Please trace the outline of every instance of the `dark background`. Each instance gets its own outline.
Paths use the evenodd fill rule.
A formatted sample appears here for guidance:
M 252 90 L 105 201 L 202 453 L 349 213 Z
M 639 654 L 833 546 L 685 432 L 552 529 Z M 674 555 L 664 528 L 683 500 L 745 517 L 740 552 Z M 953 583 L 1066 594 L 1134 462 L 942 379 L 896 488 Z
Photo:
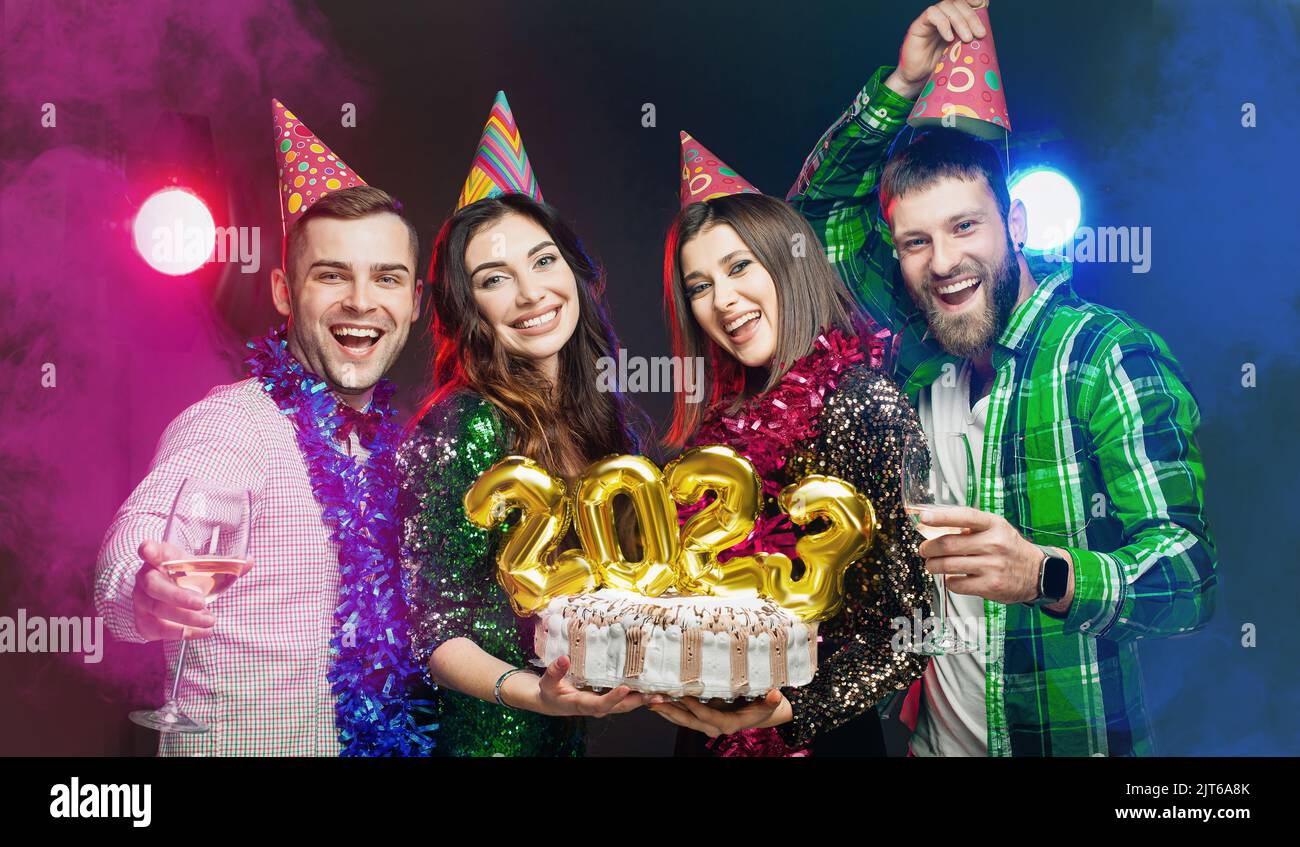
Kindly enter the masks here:
M 766 193 L 784 195 L 811 146 L 879 64 L 890 64 L 921 2 L 695 3 L 325 3 L 264 6 L 243 0 L 203 9 L 179 4 L 5 3 L 4 308 L 0 411 L 0 614 L 90 614 L 89 588 L 95 550 L 112 513 L 144 473 L 163 425 L 215 383 L 239 379 L 239 343 L 273 322 L 267 280 L 280 248 L 268 99 L 276 95 L 368 181 L 400 197 L 427 238 L 453 206 L 495 91 L 506 90 L 545 197 L 565 215 L 607 270 L 613 320 L 630 354 L 667 354 L 661 304 L 662 237 L 677 206 L 678 129 L 686 129 Z M 1152 226 L 1152 272 L 1132 275 L 1125 265 L 1080 264 L 1074 282 L 1082 296 L 1125 310 L 1163 336 L 1184 365 L 1201 405 L 1209 510 L 1223 574 L 1217 615 L 1208 631 L 1142 646 L 1147 699 L 1162 754 L 1300 753 L 1296 724 L 1296 553 L 1284 507 L 1296 475 L 1297 298 L 1294 274 L 1297 8 L 1293 2 L 1061 2 L 994 0 L 992 20 L 1013 126 L 1011 166 L 1051 163 L 1081 189 L 1087 226 Z M 156 739 L 126 722 L 126 711 L 160 699 L 160 650 L 109 643 L 101 666 L 55 656 L 0 654 L 0 754 L 152 753 Z M 181 281 L 159 279 L 123 244 L 131 210 L 172 172 L 201 187 L 223 223 L 262 226 L 262 270 L 253 276 L 214 266 Z M 593 754 L 666 754 L 672 729 L 646 713 L 593 727 Z M 393 373 L 408 409 L 420 395 L 429 345 L 419 332 Z M 36 388 L 41 362 L 61 362 L 58 392 Z M 61 105 L 58 130 L 40 128 L 38 111 L 47 100 Z M 662 424 L 669 395 L 633 396 Z M 338 126 L 342 103 L 357 104 L 357 127 Z M 1246 102 L 1258 107 L 1258 127 L 1240 124 Z M 1253 627 L 1259 646 L 1243 647 L 1243 627 Z M 641 125 L 646 103 L 655 106 L 655 127 Z M 1247 364 L 1256 370 L 1255 387 L 1242 385 Z

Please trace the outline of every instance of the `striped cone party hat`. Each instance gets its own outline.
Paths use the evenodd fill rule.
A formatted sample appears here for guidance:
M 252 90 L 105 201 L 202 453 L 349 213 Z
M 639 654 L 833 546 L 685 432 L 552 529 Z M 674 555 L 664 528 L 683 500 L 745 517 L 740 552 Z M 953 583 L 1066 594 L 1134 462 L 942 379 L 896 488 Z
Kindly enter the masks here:
M 471 169 L 455 207 L 459 210 L 479 200 L 511 193 L 521 193 L 541 202 L 542 196 L 523 144 L 521 135 L 504 92 L 499 90 L 482 134 Z

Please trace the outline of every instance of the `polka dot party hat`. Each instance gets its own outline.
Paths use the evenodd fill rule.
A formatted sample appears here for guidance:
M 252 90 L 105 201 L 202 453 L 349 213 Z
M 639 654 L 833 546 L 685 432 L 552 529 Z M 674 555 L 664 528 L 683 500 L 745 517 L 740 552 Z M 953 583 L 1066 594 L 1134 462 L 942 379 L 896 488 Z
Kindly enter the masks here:
M 524 194 L 540 202 L 542 195 L 525 150 L 520 132 L 504 92 L 498 91 L 480 140 L 470 172 L 458 199 L 456 209 L 459 210 L 479 200 L 511 193 Z
M 957 40 L 944 52 L 918 98 L 907 122 L 917 128 L 947 125 L 989 141 L 1004 140 L 1011 130 L 1004 91 L 987 8 L 973 10 L 989 35 L 966 44 Z
M 277 99 L 272 100 L 276 139 L 276 148 L 279 164 L 280 202 L 284 232 L 315 202 L 330 192 L 366 184 L 358 175 L 339 158 L 304 124 Z
M 680 133 L 681 147 L 681 182 L 680 195 L 682 207 L 719 197 L 733 194 L 761 192 L 718 158 L 689 134 L 684 131 Z

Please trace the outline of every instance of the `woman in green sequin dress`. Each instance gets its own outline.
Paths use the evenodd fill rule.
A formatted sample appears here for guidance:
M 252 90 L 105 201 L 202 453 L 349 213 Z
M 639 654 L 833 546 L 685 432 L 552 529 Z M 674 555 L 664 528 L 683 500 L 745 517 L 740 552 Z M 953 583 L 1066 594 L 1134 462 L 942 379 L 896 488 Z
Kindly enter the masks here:
M 570 229 L 551 208 L 522 194 L 508 194 L 467 205 L 444 224 L 435 244 L 432 268 L 432 328 L 436 344 L 432 381 L 438 387 L 413 424 L 398 456 L 403 524 L 402 562 L 414 650 L 434 684 L 437 755 L 574 756 L 584 752 L 581 718 L 628 711 L 643 704 L 641 695 L 621 686 L 603 695 L 577 689 L 565 679 L 568 659 L 559 659 L 542 674 L 522 672 L 505 678 L 496 703 L 496 681 L 513 668 L 528 667 L 533 654 L 533 618 L 518 619 L 495 577 L 496 554 L 502 530 L 482 531 L 466 519 L 461 498 L 479 475 L 506 454 L 526 455 L 570 483 L 592 460 L 611 453 L 638 453 L 621 394 L 598 391 L 598 360 L 616 355 L 617 345 L 602 304 L 603 277 Z M 577 546 L 570 535 L 559 547 Z

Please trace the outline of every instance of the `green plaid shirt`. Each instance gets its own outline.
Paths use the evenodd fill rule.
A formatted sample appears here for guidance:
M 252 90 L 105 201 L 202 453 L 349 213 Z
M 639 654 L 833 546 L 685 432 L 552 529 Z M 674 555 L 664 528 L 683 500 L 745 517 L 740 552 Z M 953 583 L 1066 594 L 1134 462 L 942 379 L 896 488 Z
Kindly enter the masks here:
M 1188 634 L 1207 625 L 1215 605 L 1216 554 L 1204 510 L 1204 470 L 1195 435 L 1201 416 L 1187 379 L 1164 341 L 1125 313 L 1080 300 L 1071 287 L 1069 265 L 1042 275 L 1033 296 L 1016 308 L 992 351 L 995 368 L 976 503 L 983 510 L 1003 516 L 1031 542 L 1067 549 L 1075 564 L 1075 594 L 1069 612 L 1061 616 L 1021 604 L 985 603 L 987 748 L 992 756 L 1150 755 L 1154 750 L 1144 705 L 1136 639 Z M 895 333 L 892 372 L 912 401 L 949 366 L 961 363 L 938 346 L 903 285 L 889 232 L 878 214 L 876 188 L 889 148 L 913 105 L 882 84 L 893 68 L 881 68 L 813 150 L 788 198 L 805 216 L 826 244 L 827 254 L 871 317 Z

